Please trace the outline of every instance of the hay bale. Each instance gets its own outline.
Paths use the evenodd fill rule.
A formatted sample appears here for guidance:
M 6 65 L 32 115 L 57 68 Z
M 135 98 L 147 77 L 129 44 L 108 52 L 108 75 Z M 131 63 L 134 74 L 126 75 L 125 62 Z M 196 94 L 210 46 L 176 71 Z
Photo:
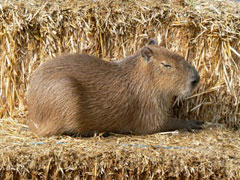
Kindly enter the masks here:
M 55 1 L 34 1 L 30 0 L 14 1 L 6 0 L 0 6 L 0 63 L 1 67 L 0 108 L 0 117 L 24 117 L 26 108 L 24 97 L 29 77 L 37 66 L 51 57 L 63 52 L 84 52 L 111 60 L 127 56 L 143 46 L 150 37 L 160 38 L 162 36 L 162 44 L 168 48 L 183 55 L 198 69 L 202 79 L 199 87 L 193 96 L 189 97 L 187 101 L 175 103 L 176 116 L 181 118 L 198 119 L 205 121 L 222 123 L 230 127 L 240 128 L 240 111 L 239 107 L 240 95 L 240 80 L 239 75 L 240 53 L 240 4 L 233 1 L 215 0 L 187 1 L 179 3 L 172 1 L 114 1 L 110 0 L 96 1 L 59 0 Z
M 46 138 L 38 137 L 34 135 L 23 125 L 19 123 L 14 119 L 2 119 L 0 122 L 1 131 L 0 138 L 0 179 L 99 179 L 240 179 L 240 134 L 226 129 L 207 126 L 206 130 L 195 133 L 179 133 L 175 132 L 170 134 L 157 134 L 145 136 L 134 136 L 114 135 L 105 138 L 98 136 L 90 138 L 70 137 L 65 136 Z

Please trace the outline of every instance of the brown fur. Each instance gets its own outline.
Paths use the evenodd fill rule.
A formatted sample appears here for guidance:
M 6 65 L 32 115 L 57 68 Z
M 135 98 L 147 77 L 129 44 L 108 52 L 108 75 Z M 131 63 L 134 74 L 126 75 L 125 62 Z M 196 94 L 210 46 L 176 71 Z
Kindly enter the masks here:
M 200 128 L 198 122 L 181 120 L 172 118 L 172 100 L 174 96 L 187 96 L 195 87 L 199 80 L 198 72 L 180 56 L 161 47 L 156 46 L 152 41 L 151 43 L 135 54 L 117 62 L 109 62 L 90 56 L 82 54 L 75 54 L 63 56 L 45 63 L 40 66 L 31 77 L 29 89 L 27 95 L 28 109 L 29 111 L 28 124 L 31 130 L 39 135 L 45 136 L 66 134 L 87 135 L 91 135 L 97 132 L 111 132 L 122 133 L 149 134 L 164 131 L 179 129 Z

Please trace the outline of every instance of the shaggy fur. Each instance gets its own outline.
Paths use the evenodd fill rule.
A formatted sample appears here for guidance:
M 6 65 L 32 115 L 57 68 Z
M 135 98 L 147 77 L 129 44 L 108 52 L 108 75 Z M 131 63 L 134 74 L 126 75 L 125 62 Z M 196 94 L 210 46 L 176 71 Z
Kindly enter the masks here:
M 29 114 L 28 119 L 28 124 L 31 130 L 35 133 L 42 136 L 46 136 L 66 134 L 77 135 L 91 135 L 97 132 L 106 132 L 148 134 L 164 131 L 179 129 L 201 128 L 200 123 L 193 121 L 180 120 L 172 118 L 172 100 L 174 96 L 185 96 L 189 95 L 199 82 L 199 76 L 196 70 L 180 56 L 163 48 L 156 45 L 155 41 L 151 41 L 148 45 L 135 54 L 117 62 L 108 62 L 101 59 L 83 54 L 73 54 L 60 57 L 42 64 L 35 72 L 31 78 L 27 98 Z

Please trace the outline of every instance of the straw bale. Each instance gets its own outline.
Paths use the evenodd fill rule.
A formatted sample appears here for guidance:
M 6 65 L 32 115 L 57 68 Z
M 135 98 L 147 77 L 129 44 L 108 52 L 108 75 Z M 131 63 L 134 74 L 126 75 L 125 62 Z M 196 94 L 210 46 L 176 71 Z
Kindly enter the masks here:
M 26 107 L 24 97 L 29 77 L 38 65 L 46 61 L 47 59 L 63 52 L 84 52 L 110 60 L 122 58 L 134 52 L 145 44 L 149 38 L 162 39 L 161 44 L 182 55 L 197 68 L 201 76 L 201 82 L 195 94 L 183 102 L 179 101 L 175 102 L 175 112 L 178 117 L 221 123 L 239 130 L 240 124 L 240 111 L 239 107 L 240 95 L 240 78 L 239 74 L 240 54 L 240 6 L 238 2 L 221 0 L 181 1 L 159 1 L 155 0 L 147 1 L 115 1 L 111 0 L 83 1 L 73 0 L 43 1 L 23 0 L 19 1 L 5 0 L 0 5 L 0 63 L 1 69 L 0 106 L 0 117 L 26 117 Z
M 240 133 L 225 129 L 208 125 L 204 131 L 194 133 L 182 132 L 173 132 L 169 134 L 157 134 L 145 136 L 127 136 L 114 134 L 108 137 L 97 136 L 90 138 L 59 136 L 48 138 L 38 137 L 31 133 L 21 121 L 13 119 L 0 119 L 0 126 L 1 130 L 0 139 L 0 179 L 239 179 L 240 177 Z

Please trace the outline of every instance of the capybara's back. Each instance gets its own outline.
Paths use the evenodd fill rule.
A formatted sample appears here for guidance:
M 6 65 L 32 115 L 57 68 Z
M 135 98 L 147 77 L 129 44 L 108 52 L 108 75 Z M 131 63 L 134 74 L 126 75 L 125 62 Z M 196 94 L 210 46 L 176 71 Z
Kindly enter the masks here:
M 156 45 L 154 40 L 148 45 L 135 54 L 117 62 L 109 62 L 90 56 L 82 54 L 74 54 L 62 56 L 56 59 L 47 62 L 38 67 L 31 78 L 27 94 L 28 112 L 29 110 L 28 123 L 31 130 L 39 135 L 45 136 L 66 134 L 73 135 L 91 135 L 98 132 L 133 133 L 140 134 L 149 134 L 157 132 L 177 129 L 200 128 L 199 122 L 193 121 L 179 120 L 171 117 L 171 105 L 173 96 L 185 96 L 189 95 L 199 82 L 199 76 L 196 70 L 180 56 L 163 48 Z

